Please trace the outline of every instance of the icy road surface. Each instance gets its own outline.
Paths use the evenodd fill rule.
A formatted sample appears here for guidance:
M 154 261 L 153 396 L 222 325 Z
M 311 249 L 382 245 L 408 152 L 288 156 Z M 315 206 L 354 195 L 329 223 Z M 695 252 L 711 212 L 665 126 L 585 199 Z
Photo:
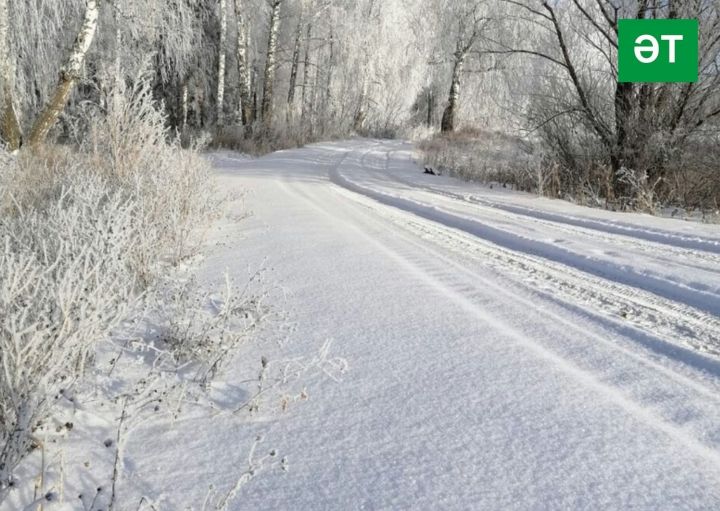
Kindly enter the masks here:
M 234 505 L 237 509 L 303 510 L 578 509 L 720 509 L 720 229 L 716 226 L 595 210 L 423 174 L 412 160 L 412 147 L 398 142 L 358 140 L 280 152 L 255 161 L 217 154 L 215 163 L 223 190 L 250 189 L 245 205 L 253 215 L 231 229 L 231 237 L 206 260 L 206 278 L 218 280 L 225 267 L 238 274 L 265 259 L 286 295 L 281 305 L 290 312 L 297 326 L 288 339 L 294 352 L 311 351 L 332 338 L 333 353 L 347 358 L 351 368 L 340 384 L 328 380 L 309 385 L 309 402 L 263 425 L 270 443 L 291 460 L 289 473 L 267 473 L 249 483 Z M 209 472 L 217 483 L 231 484 L 238 456 L 232 451 L 233 431 L 202 435 L 194 428 L 173 434 L 201 478 Z M 202 496 L 207 489 L 182 476 L 173 483 L 178 494 Z

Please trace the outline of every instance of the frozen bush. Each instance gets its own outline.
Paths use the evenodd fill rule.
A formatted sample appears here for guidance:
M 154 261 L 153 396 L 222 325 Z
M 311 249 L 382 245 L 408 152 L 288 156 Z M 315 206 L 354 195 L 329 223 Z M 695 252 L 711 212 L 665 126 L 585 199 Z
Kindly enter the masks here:
M 33 446 L 32 432 L 46 416 L 53 402 L 83 374 L 93 357 L 95 342 L 126 314 L 135 294 L 134 275 L 123 254 L 131 251 L 137 234 L 132 225 L 137 206 L 120 192 L 108 190 L 101 177 L 79 174 L 63 183 L 57 190 L 57 197 L 40 208 L 16 211 L 14 215 L 0 217 L 0 381 L 0 486 L 0 497 L 12 484 L 12 470 Z
M 32 153 L 22 152 L 15 156 L 0 150 L 0 215 L 16 214 L 19 209 L 27 209 L 41 206 L 46 202 L 53 199 L 58 189 L 58 184 L 66 175 L 77 173 L 81 166 L 76 158 L 71 157 L 72 150 L 59 146 L 42 146 Z
M 160 252 L 175 263 L 187 255 L 191 230 L 211 216 L 215 208 L 210 204 L 211 186 L 209 163 L 199 155 L 199 147 L 195 144 L 188 149 L 182 149 L 179 138 L 171 138 L 166 127 L 166 114 L 152 97 L 152 80 L 146 72 L 137 77 L 133 86 L 128 88 L 122 81 L 103 102 L 108 110 L 95 112 L 90 122 L 90 135 L 86 144 L 91 160 L 96 168 L 133 194 L 140 206 L 138 221 L 142 222 L 145 234 L 143 252 L 139 253 L 137 263 L 147 281 L 152 279 L 152 263 Z
M 13 470 L 37 443 L 32 432 L 50 415 L 54 403 L 82 377 L 92 362 L 97 342 L 107 337 L 111 328 L 130 313 L 132 307 L 154 281 L 168 274 L 168 265 L 188 255 L 192 231 L 211 215 L 209 176 L 209 165 L 194 148 L 185 151 L 167 133 L 164 113 L 152 98 L 149 79 L 141 75 L 130 89 L 122 85 L 110 93 L 105 111 L 94 109 L 86 123 L 92 129 L 86 144 L 78 148 L 51 146 L 41 147 L 15 155 L 0 154 L 0 502 L 13 484 Z
M 256 331 L 270 313 L 270 309 L 265 303 L 265 295 L 262 289 L 261 272 L 257 272 L 244 286 L 237 286 L 226 274 L 224 290 L 220 296 L 214 296 L 202 291 L 192 280 L 186 283 L 168 282 L 158 291 L 165 293 L 165 298 L 158 303 L 158 312 L 161 323 L 161 341 L 176 364 L 194 363 L 197 367 L 195 380 L 203 385 L 212 380 L 238 345 Z
M 631 169 L 627 169 L 623 167 L 618 170 L 618 181 L 623 184 L 628 193 L 628 197 L 619 197 L 624 206 L 636 210 L 652 213 L 656 210 L 657 190 L 662 181 L 661 177 L 651 181 L 646 171 L 638 171 Z
M 511 185 L 516 188 L 529 191 L 533 189 L 535 178 L 529 170 L 531 163 L 530 155 L 533 149 L 528 143 L 518 138 L 496 133 L 465 129 L 451 134 L 438 135 L 421 143 L 420 148 L 424 155 L 425 162 L 437 168 L 446 170 L 451 174 L 466 180 L 488 183 L 494 182 Z

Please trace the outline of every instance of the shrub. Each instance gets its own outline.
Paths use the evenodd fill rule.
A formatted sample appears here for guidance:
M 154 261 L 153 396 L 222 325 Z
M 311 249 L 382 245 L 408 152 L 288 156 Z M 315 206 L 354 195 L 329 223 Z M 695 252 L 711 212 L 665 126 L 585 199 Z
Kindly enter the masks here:
M 184 151 L 177 140 L 169 140 L 163 110 L 153 101 L 148 78 L 140 75 L 131 89 L 120 84 L 106 99 L 107 109 L 93 108 L 86 122 L 91 129 L 86 143 L 79 148 L 48 146 L 14 156 L 0 154 L 0 368 L 0 502 L 13 483 L 12 474 L 19 462 L 34 448 L 33 431 L 49 416 L 54 401 L 84 375 L 92 361 L 97 342 L 107 336 L 111 328 L 128 315 L 146 289 L 173 264 L 189 254 L 192 229 L 206 221 L 210 214 L 209 166 L 194 148 Z
M 126 314 L 136 295 L 135 275 L 124 254 L 131 252 L 137 233 L 133 226 L 138 207 L 120 191 L 109 189 L 103 179 L 95 175 L 80 173 L 59 181 L 53 198 L 32 209 L 18 209 L 14 215 L 0 217 L 0 366 L 0 437 L 0 494 L 12 484 L 12 470 L 33 445 L 32 432 L 47 415 L 54 400 L 77 379 L 82 377 L 93 356 L 95 342 Z
M 661 141 L 653 139 L 644 151 L 658 159 L 662 173 L 623 168 L 615 175 L 596 147 L 587 140 L 570 140 L 570 134 L 554 125 L 546 127 L 540 141 L 544 150 L 540 151 L 524 140 L 474 129 L 466 129 L 425 139 L 419 144 L 426 163 L 442 169 L 462 179 L 487 183 L 499 183 L 516 189 L 550 197 L 564 198 L 590 206 L 655 212 L 662 206 L 699 210 L 708 221 L 715 219 L 720 208 L 720 175 L 717 171 L 720 140 L 714 132 L 689 139 L 683 152 L 666 154 L 660 149 Z
M 142 243 L 135 251 L 136 265 L 146 283 L 152 280 L 153 264 L 160 254 L 175 263 L 188 254 L 191 231 L 214 213 L 210 200 L 213 191 L 210 178 L 210 165 L 199 153 L 201 146 L 196 143 L 184 150 L 178 138 L 171 138 L 166 127 L 166 114 L 152 97 L 151 80 L 147 73 L 142 73 L 130 89 L 121 82 L 102 103 L 108 104 L 107 111 L 98 110 L 91 114 L 90 133 L 84 147 L 93 166 L 116 185 L 128 191 L 139 204 L 138 220 L 142 225 L 138 228 L 145 234 Z
M 532 146 L 520 139 L 496 133 L 466 129 L 454 133 L 437 135 L 420 143 L 420 148 L 424 153 L 426 163 L 446 171 L 463 179 L 487 183 L 494 182 L 513 185 L 517 189 L 532 191 L 533 187 L 528 168 L 531 163 Z
M 245 340 L 257 330 L 272 310 L 265 304 L 265 293 L 257 287 L 262 286 L 262 272 L 258 272 L 242 287 L 235 285 L 227 274 L 225 278 L 225 288 L 220 296 L 214 296 L 202 291 L 193 280 L 184 283 L 168 282 L 159 290 L 164 297 L 157 301 L 161 348 L 172 357 L 174 366 L 190 363 L 195 365 L 195 382 L 205 386 L 215 377 L 241 342 Z

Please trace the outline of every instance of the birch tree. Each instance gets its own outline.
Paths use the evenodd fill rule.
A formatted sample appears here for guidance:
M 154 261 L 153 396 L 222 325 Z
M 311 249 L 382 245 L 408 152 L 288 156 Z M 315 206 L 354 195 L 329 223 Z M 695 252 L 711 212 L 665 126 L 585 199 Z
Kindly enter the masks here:
M 5 141 L 8 150 L 13 151 L 19 149 L 21 142 L 21 132 L 14 104 L 14 84 L 15 70 L 14 61 L 10 51 L 9 30 L 10 14 L 8 0 L 0 0 L 0 138 Z
M 276 58 L 278 35 L 280 24 L 280 16 L 283 0 L 271 0 L 270 7 L 271 5 L 270 19 L 268 33 L 268 40 L 265 64 L 263 87 L 263 94 L 261 111 L 263 124 L 266 130 L 269 130 L 272 126 L 273 104 L 275 83 L 276 65 Z
M 300 61 L 302 46 L 302 40 L 304 20 L 304 3 L 301 3 L 299 18 L 296 29 L 291 60 L 291 66 L 289 82 L 287 102 L 288 118 L 288 122 L 292 122 L 292 117 L 297 84 L 297 78 Z
M 64 108 L 69 98 L 75 84 L 79 80 L 86 56 L 94 38 L 98 23 L 99 9 L 97 0 L 87 0 L 83 22 L 66 62 L 60 71 L 59 81 L 49 102 L 36 120 L 30 133 L 28 142 L 32 146 L 42 143 Z
M 316 35 L 318 18 L 328 10 L 332 4 L 328 1 L 307 0 L 302 2 L 300 15 L 301 19 L 297 29 L 305 32 L 296 34 L 303 38 L 301 51 L 303 55 L 302 64 L 303 69 L 302 74 L 300 105 L 301 114 L 300 119 L 300 124 L 306 129 L 310 123 L 310 113 L 313 107 L 311 89 L 318 84 L 312 84 L 312 77 L 311 72 L 313 67 L 316 69 L 323 64 L 319 60 L 319 54 L 317 54 L 317 44 L 313 45 Z M 315 62 L 313 62 L 312 55 L 314 49 L 317 56 Z M 289 95 L 294 99 L 295 93 L 289 89 Z M 291 69 L 291 85 L 293 84 L 292 71 Z M 298 59 L 301 57 L 298 53 Z
M 473 1 L 468 4 L 464 2 L 447 11 L 451 16 L 450 23 L 457 26 L 455 34 L 455 48 L 451 58 L 452 66 L 451 83 L 448 95 L 448 103 L 442 115 L 441 132 L 451 132 L 455 130 L 457 113 L 460 99 L 462 75 L 469 55 L 473 51 L 489 21 L 488 17 L 484 15 L 484 1 Z
M 301 90 L 301 123 L 304 127 L 307 123 L 310 80 L 311 54 L 311 42 L 313 34 L 313 27 L 312 18 L 307 22 L 306 29 L 303 68 L 303 76 Z
M 242 123 L 246 126 L 250 126 L 254 122 L 253 115 L 253 109 L 251 77 L 251 71 L 248 58 L 248 36 L 247 17 L 243 11 L 243 0 L 235 0 L 235 9 L 237 32 L 237 51 L 236 55 L 238 75 L 238 87 L 240 99 Z
M 353 118 L 352 127 L 355 132 L 363 132 L 367 115 L 367 107 L 370 83 L 370 78 L 368 70 L 371 64 L 371 47 L 372 33 L 365 24 L 360 21 L 363 17 L 367 20 L 379 20 L 379 4 L 377 13 L 375 0 L 369 0 L 367 6 L 363 6 L 362 2 L 358 4 L 356 18 L 357 28 L 361 33 L 359 56 L 358 62 L 359 68 L 358 70 L 362 76 L 360 92 Z
M 217 113 L 216 117 L 217 121 L 217 127 L 222 128 L 224 124 L 224 105 L 225 83 L 226 63 L 227 41 L 227 0 L 219 0 L 220 27 L 219 48 L 217 88 Z

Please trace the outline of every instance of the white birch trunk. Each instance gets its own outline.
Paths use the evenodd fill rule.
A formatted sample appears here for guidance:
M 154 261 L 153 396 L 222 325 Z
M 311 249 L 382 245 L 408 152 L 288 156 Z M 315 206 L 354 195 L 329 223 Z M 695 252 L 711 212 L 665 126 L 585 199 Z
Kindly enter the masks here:
M 8 0 L 0 0 L 0 137 L 10 151 L 14 151 L 20 148 L 22 135 L 14 105 L 14 86 L 15 68 L 14 61 L 11 56 L 8 36 L 10 25 Z
M 288 120 L 292 120 L 293 106 L 295 96 L 297 81 L 297 76 L 299 67 L 302 42 L 302 35 L 303 19 L 302 13 L 297 27 L 292 57 L 292 63 L 290 75 L 287 103 L 288 107 Z
M 315 67 L 315 75 L 313 85 L 312 102 L 310 112 L 310 134 L 314 136 L 316 127 L 318 123 L 320 105 L 323 99 L 323 92 L 320 79 L 321 74 L 320 58 L 318 54 L 317 63 Z
M 217 99 L 217 125 L 220 129 L 224 124 L 224 103 L 226 60 L 227 32 L 227 0 L 220 0 L 220 32 L 219 53 L 218 76 Z
M 365 107 L 368 86 L 367 82 L 367 78 L 364 78 L 361 93 L 358 104 L 358 107 L 355 114 L 353 122 L 353 128 L 355 132 L 360 132 L 363 128 L 366 116 Z
M 431 87 L 428 92 L 427 115 L 427 127 L 430 128 L 433 126 L 433 120 L 434 98 L 434 93 Z
M 10 52 L 8 35 L 10 22 L 9 17 L 10 14 L 8 0 L 0 0 L 0 93 L 4 94 L 6 89 L 8 86 L 8 80 L 11 78 L 9 74 L 10 60 Z
M 311 64 L 310 59 L 310 44 L 312 36 L 312 23 L 308 21 L 304 53 L 303 74 L 303 79 L 301 89 L 302 94 L 301 101 L 301 124 L 305 126 L 307 119 L 308 102 L 309 76 L 309 69 Z
M 466 51 L 458 51 L 455 56 L 455 62 L 453 68 L 452 80 L 448 100 L 448 105 L 443 113 L 441 124 L 441 132 L 450 132 L 454 131 L 456 122 L 457 110 L 459 102 L 460 90 L 460 82 L 466 56 Z
M 332 94 L 333 72 L 335 65 L 334 61 L 335 59 L 335 35 L 332 27 L 330 28 L 329 47 L 329 56 L 327 77 L 325 89 L 324 108 L 327 119 L 328 115 L 332 115 Z
M 182 96 L 181 100 L 182 106 L 182 124 L 183 130 L 186 130 L 187 126 L 189 105 L 188 107 L 189 89 L 186 81 L 182 86 Z
M 64 108 L 75 84 L 79 78 L 85 59 L 96 33 L 99 14 L 98 0 L 87 0 L 83 23 L 74 43 L 69 56 L 65 64 L 61 69 L 59 82 L 51 99 L 34 124 L 29 139 L 29 144 L 33 146 L 42 143 Z
M 277 44 L 278 35 L 280 20 L 280 13 L 282 0 L 273 0 L 268 39 L 268 45 L 264 76 L 262 108 L 262 118 L 265 129 L 271 128 L 275 73 Z
M 248 62 L 248 33 L 246 23 L 246 18 L 242 12 L 242 5 L 241 0 L 235 0 L 235 8 L 237 24 L 237 56 L 236 54 L 239 80 L 239 87 L 243 126 L 247 126 L 253 124 L 253 110 L 251 77 L 250 68 Z

